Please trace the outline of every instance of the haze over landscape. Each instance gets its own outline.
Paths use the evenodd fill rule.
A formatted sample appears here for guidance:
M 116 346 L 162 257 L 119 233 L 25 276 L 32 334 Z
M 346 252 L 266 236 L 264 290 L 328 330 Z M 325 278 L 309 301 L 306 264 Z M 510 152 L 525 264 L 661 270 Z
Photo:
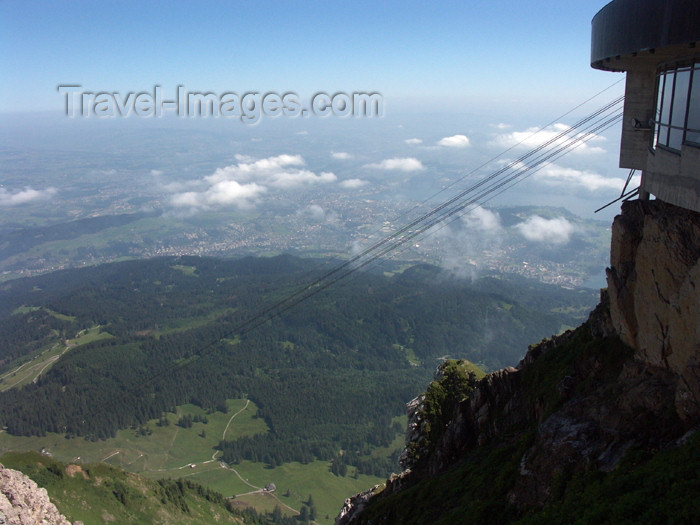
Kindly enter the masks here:
M 583 1 L 563 9 L 546 2 L 524 6 L 516 2 L 447 2 L 436 8 L 419 4 L 361 4 L 324 10 L 312 3 L 266 5 L 214 3 L 196 10 L 182 6 L 163 11 L 150 5 L 30 4 L 3 4 L 2 9 L 4 61 L 2 95 L 2 222 L 3 232 L 96 216 L 155 211 L 166 219 L 139 229 L 134 238 L 178 220 L 182 239 L 146 239 L 138 254 L 302 252 L 317 250 L 345 254 L 381 226 L 399 227 L 412 216 L 403 214 L 432 196 L 413 216 L 507 163 L 621 93 L 621 83 L 562 119 L 556 118 L 612 84 L 611 79 L 587 68 L 589 32 L 585 23 L 600 5 Z M 65 117 L 66 96 L 57 87 L 76 84 L 85 92 L 119 94 L 151 92 L 157 84 L 171 100 L 179 87 L 210 93 L 296 93 L 305 107 L 315 93 L 380 93 L 383 117 L 263 117 L 253 126 L 233 117 L 177 117 L 171 112 L 160 118 Z M 594 217 L 592 211 L 619 195 L 626 173 L 616 169 L 618 129 L 614 127 L 531 176 L 516 189 L 491 200 L 487 206 L 528 205 L 562 207 L 583 218 L 610 221 L 615 207 Z M 522 242 L 564 246 L 579 229 L 566 219 L 549 222 L 534 218 L 526 213 L 519 228 Z M 33 252 L 26 257 L 38 271 L 63 266 L 72 261 L 53 255 L 42 263 Z M 281 234 L 250 230 L 250 219 L 266 222 L 259 230 L 283 223 Z M 499 217 L 481 214 L 481 241 L 486 228 L 497 229 Z M 445 255 L 431 246 L 419 255 L 434 261 Z M 433 194 L 467 174 L 464 180 L 435 198 Z M 11 270 L 30 269 L 13 259 Z M 550 122 L 550 126 L 533 137 L 534 130 Z M 500 153 L 499 159 L 470 173 Z M 128 256 L 126 245 L 115 253 Z

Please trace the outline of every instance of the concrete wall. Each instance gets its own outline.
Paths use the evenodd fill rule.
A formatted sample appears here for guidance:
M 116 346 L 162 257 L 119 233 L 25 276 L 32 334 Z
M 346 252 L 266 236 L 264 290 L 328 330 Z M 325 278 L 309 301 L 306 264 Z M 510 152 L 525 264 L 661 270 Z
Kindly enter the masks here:
M 658 147 L 654 153 L 647 153 L 647 168 L 644 172 L 642 183 L 642 189 L 664 201 L 684 208 L 700 212 L 700 148 L 684 145 L 680 154 L 667 151 Z
M 654 69 L 646 69 L 639 71 L 634 70 L 627 72 L 621 140 L 620 159 L 619 164 L 621 168 L 646 170 L 647 159 L 651 138 L 651 130 L 636 129 L 633 125 L 633 119 L 640 121 L 644 126 L 648 126 L 649 119 L 653 117 L 656 75 Z

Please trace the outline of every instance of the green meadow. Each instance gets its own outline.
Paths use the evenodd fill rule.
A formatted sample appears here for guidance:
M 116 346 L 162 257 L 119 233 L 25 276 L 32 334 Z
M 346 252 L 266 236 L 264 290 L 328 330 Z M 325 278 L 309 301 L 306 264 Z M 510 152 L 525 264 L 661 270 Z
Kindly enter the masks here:
M 228 413 L 207 413 L 202 409 L 190 404 L 177 407 L 175 413 L 166 413 L 167 425 L 155 418 L 142 427 L 118 431 L 116 437 L 102 441 L 87 441 L 81 438 L 68 439 L 60 434 L 48 434 L 42 437 L 13 436 L 0 431 L 0 455 L 10 452 L 40 451 L 62 462 L 82 464 L 103 463 L 154 479 L 169 478 L 182 478 L 194 481 L 221 493 L 226 497 L 236 496 L 236 505 L 240 507 L 251 506 L 260 512 L 270 512 L 278 505 L 285 515 L 295 515 L 311 494 L 318 512 L 317 523 L 330 524 L 339 511 L 345 498 L 383 481 L 380 477 L 356 474 L 352 466 L 345 478 L 330 473 L 329 462 L 317 461 L 306 464 L 294 462 L 271 468 L 266 464 L 247 461 L 229 467 L 219 460 L 220 452 L 215 448 L 224 436 L 228 440 L 268 432 L 267 424 L 256 416 L 258 406 L 246 399 L 227 400 Z M 193 423 L 189 429 L 176 424 L 183 415 L 206 420 Z M 262 489 L 273 482 L 277 489 L 271 494 Z M 403 437 L 398 435 L 392 446 L 399 447 L 403 445 Z

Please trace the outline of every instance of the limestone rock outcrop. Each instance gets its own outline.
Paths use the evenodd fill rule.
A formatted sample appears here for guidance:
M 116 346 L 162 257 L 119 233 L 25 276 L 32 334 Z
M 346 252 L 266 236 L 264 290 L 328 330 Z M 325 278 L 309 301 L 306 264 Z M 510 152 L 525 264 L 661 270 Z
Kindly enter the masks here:
M 374 487 L 346 499 L 340 513 L 336 519 L 336 525 L 346 525 L 353 522 L 354 516 L 360 513 L 373 494 L 380 486 L 374 486 Z
M 7 525 L 72 525 L 69 521 L 61 514 L 50 500 L 46 490 L 37 486 L 35 482 L 22 473 L 0 465 L 0 524 Z
M 678 375 L 678 386 L 676 394 L 676 408 L 681 419 L 695 417 L 700 406 L 700 213 L 657 201 L 631 201 L 623 204 L 622 213 L 614 221 L 612 234 L 610 267 L 607 272 L 611 317 L 614 328 L 622 340 L 635 349 L 635 358 L 652 366 L 665 368 Z

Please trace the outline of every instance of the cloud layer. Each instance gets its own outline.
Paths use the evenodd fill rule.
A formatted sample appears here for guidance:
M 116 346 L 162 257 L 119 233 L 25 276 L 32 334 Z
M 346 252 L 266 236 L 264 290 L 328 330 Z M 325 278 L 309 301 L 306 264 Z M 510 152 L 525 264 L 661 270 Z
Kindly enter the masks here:
M 515 131 L 499 135 L 495 138 L 494 143 L 497 147 L 507 148 L 518 146 L 530 148 L 534 148 L 553 140 L 551 147 L 561 146 L 569 143 L 571 139 L 584 136 L 583 134 L 562 123 L 557 123 L 540 130 L 536 127 L 528 128 L 522 131 Z M 592 154 L 603 153 L 605 150 L 601 147 L 592 144 L 606 141 L 605 137 L 594 134 L 587 138 L 587 142 L 569 150 L 573 153 L 582 154 Z M 556 137 L 561 134 L 560 138 Z
M 332 152 L 331 154 L 332 158 L 336 159 L 337 160 L 348 160 L 353 158 L 353 155 L 349 153 L 345 152 Z
M 458 148 L 463 148 L 469 146 L 470 142 L 468 137 L 462 134 L 459 134 L 451 136 L 442 138 L 436 143 L 440 146 Z
M 41 190 L 37 190 L 30 187 L 26 187 L 22 190 L 13 192 L 9 191 L 4 188 L 0 188 L 0 207 L 11 207 L 25 204 L 33 202 L 38 202 L 47 200 L 53 197 L 57 192 L 56 188 L 51 187 Z
M 563 167 L 556 164 L 550 164 L 535 173 L 535 179 L 546 184 L 566 186 L 571 188 L 592 191 L 604 189 L 609 190 L 621 191 L 625 182 L 622 178 L 609 178 L 593 172 Z M 631 181 L 632 187 L 639 186 L 639 179 Z
M 477 277 L 481 259 L 480 255 L 486 250 L 498 248 L 503 240 L 504 230 L 501 224 L 501 219 L 498 213 L 479 206 L 462 216 L 460 220 L 436 232 L 436 237 L 442 241 L 442 255 L 441 266 L 456 276 L 473 279 Z
M 478 206 L 462 217 L 462 222 L 469 230 L 487 234 L 499 233 L 502 229 L 500 215 L 496 212 L 487 209 L 480 206 Z
M 352 179 L 345 180 L 339 183 L 339 186 L 345 189 L 355 189 L 359 188 L 368 184 L 368 181 L 360 179 L 354 178 Z
M 575 225 L 564 218 L 547 219 L 534 214 L 525 221 L 520 223 L 515 226 L 526 239 L 530 241 L 554 244 L 565 244 L 569 242 L 571 236 L 575 229 Z
M 412 171 L 424 170 L 424 166 L 420 160 L 409 157 L 407 158 L 392 158 L 383 160 L 378 163 L 369 164 L 364 167 L 385 170 Z
M 310 185 L 331 183 L 337 180 L 336 175 L 330 172 L 322 172 L 318 174 L 304 168 L 305 160 L 299 155 L 288 155 L 284 154 L 257 160 L 241 155 L 236 156 L 238 163 L 217 169 L 210 175 L 198 180 L 171 184 L 164 189 L 175 192 L 169 199 L 171 206 L 178 208 L 186 208 L 192 211 L 233 205 L 242 208 L 248 208 L 255 205 L 259 198 L 265 193 L 272 190 L 287 190 Z
M 183 207 L 197 209 L 197 208 L 206 209 L 234 204 L 241 208 L 247 208 L 252 207 L 259 196 L 266 191 L 266 188 L 255 183 L 245 184 L 241 184 L 234 180 L 223 180 L 214 184 L 202 191 L 193 191 L 177 193 L 171 197 L 170 202 L 172 206 L 179 208 Z

